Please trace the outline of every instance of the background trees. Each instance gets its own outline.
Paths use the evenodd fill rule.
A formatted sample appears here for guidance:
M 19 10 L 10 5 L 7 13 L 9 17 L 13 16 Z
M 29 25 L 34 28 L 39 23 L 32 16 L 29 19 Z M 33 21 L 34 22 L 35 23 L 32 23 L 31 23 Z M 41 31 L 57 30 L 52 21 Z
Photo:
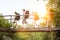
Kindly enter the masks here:
M 60 38 L 60 32 L 59 31 L 57 32 L 48 32 L 50 33 L 46 32 L 27 32 L 29 33 L 25 32 L 21 32 L 17 33 L 18 32 L 13 33 L 9 32 L 0 32 L 0 40 L 55 40 L 55 36 L 56 36 L 56 40 L 60 40 L 59 36 Z M 46 6 L 47 6 L 47 10 L 48 8 L 52 8 L 53 12 L 54 16 L 53 14 L 52 20 L 53 18 L 53 23 L 55 27 L 59 27 L 60 25 L 60 0 L 48 0 L 48 2 Z M 0 17 L 0 28 L 9 28 L 13 25 L 10 23 L 8 23 L 10 22 L 3 17 Z
M 60 26 L 60 1 L 59 3 L 60 0 L 48 0 L 47 8 L 48 7 L 49 8 L 50 7 L 54 9 L 54 18 L 53 18 L 55 26 L 58 27 Z M 60 34 L 59 30 L 56 34 L 56 38 L 57 36 L 56 40 L 60 40 L 59 36 L 60 38 Z

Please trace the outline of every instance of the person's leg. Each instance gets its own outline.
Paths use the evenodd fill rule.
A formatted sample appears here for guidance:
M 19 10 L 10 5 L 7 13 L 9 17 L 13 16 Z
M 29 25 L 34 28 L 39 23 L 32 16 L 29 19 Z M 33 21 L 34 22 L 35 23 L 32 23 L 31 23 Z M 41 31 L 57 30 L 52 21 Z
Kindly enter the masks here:
M 25 27 L 25 18 L 23 18 L 22 24 L 24 25 L 22 25 L 24 29 Z
M 35 27 L 36 21 L 34 19 L 33 21 L 34 29 Z
M 23 25 L 25 21 L 25 18 L 23 18 L 22 23 Z
M 25 24 L 27 24 L 26 19 L 25 20 Z
M 12 24 L 15 24 L 15 28 L 18 28 L 17 21 L 19 20 L 14 19 L 14 23 Z
M 16 21 L 16 30 L 18 28 L 17 19 Z
M 22 24 L 24 24 L 24 20 L 23 19 Z

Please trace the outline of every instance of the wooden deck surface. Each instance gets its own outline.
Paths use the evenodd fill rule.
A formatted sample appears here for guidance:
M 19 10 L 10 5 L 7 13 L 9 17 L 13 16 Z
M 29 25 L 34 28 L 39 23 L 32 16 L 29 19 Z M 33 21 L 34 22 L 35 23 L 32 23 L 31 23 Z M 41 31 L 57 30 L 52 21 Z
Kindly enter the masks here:
M 52 29 L 46 28 L 21 28 L 17 29 L 5 28 L 0 28 L 0 32 L 50 32 L 51 30 L 51 32 L 55 31 L 53 32 L 60 31 L 60 28 L 50 28 Z

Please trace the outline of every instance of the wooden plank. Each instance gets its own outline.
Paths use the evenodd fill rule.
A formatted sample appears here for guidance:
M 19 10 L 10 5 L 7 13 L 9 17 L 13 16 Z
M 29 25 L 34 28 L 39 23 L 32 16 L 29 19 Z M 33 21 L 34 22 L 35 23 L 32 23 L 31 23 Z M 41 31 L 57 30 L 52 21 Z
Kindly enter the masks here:
M 53 29 L 45 28 L 23 28 L 17 29 L 5 28 L 0 28 L 0 32 L 53 32 L 60 31 L 60 28 L 51 28 Z

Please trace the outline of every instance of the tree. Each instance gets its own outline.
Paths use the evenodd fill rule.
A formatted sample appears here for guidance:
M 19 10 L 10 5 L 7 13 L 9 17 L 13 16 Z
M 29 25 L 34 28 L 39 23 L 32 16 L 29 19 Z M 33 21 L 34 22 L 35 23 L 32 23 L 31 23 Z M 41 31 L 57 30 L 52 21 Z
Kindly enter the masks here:
M 53 18 L 55 26 L 58 27 L 60 27 L 60 0 L 48 0 L 47 8 L 49 8 L 50 7 L 54 9 L 54 18 Z M 56 34 L 56 40 L 60 40 L 60 37 L 59 39 L 60 35 L 60 34 L 59 30 Z

